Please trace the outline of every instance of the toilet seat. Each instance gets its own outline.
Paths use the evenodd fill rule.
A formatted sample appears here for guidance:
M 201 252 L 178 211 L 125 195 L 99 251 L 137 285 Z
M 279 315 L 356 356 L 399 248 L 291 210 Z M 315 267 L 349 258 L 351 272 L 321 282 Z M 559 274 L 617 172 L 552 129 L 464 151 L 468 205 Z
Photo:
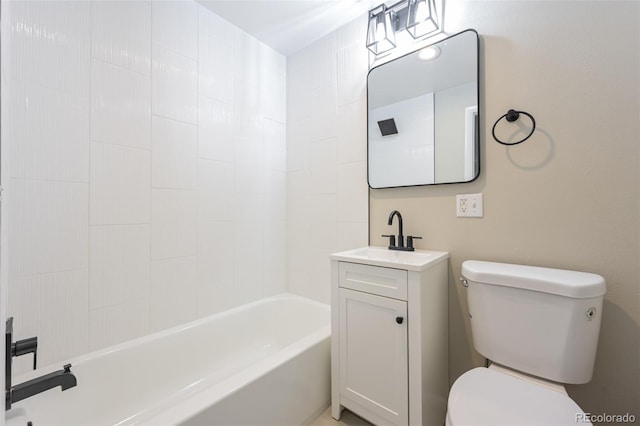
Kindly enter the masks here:
M 562 425 L 591 424 L 587 422 L 583 423 L 584 413 L 578 405 L 566 394 L 492 369 L 479 367 L 467 372 L 457 379 L 451 389 L 448 402 L 447 425 L 457 426 L 468 425 L 508 426 L 521 425 Z

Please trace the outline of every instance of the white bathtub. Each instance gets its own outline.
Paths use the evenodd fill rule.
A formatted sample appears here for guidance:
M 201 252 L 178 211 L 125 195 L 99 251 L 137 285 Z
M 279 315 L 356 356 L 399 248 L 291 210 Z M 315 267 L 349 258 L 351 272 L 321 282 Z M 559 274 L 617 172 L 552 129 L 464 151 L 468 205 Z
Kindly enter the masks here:
M 22 424 L 25 419 L 32 421 L 34 426 L 53 425 L 132 425 L 137 424 L 160 425 L 301 425 L 309 422 L 330 404 L 330 306 L 287 294 L 283 294 L 246 305 L 191 323 L 108 348 L 70 361 L 78 382 L 77 386 L 63 392 L 56 388 L 14 404 L 7 416 L 7 425 Z M 30 375 L 14 378 L 14 385 L 34 376 Z M 49 368 L 35 373 L 44 374 L 56 368 Z

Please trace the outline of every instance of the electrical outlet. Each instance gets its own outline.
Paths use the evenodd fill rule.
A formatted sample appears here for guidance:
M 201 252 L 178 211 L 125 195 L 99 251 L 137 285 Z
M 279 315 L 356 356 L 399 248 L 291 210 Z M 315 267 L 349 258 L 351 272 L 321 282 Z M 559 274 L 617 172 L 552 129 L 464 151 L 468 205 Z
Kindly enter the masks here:
M 477 194 L 460 194 L 456 196 L 456 203 L 457 217 L 483 217 L 483 196 L 482 192 Z

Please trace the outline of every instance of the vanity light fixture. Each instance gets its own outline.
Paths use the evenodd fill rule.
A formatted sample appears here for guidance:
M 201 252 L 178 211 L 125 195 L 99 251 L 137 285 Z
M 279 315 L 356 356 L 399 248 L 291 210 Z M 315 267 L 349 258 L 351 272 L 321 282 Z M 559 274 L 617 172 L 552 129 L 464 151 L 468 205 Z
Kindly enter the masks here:
M 388 51 L 396 47 L 394 24 L 397 18 L 394 11 L 387 9 L 387 5 L 383 4 L 369 11 L 369 20 L 367 38 L 367 48 L 377 55 Z
M 438 24 L 434 0 L 408 0 L 408 15 L 406 28 L 410 35 L 417 39 L 437 31 L 439 27 Z
M 401 0 L 389 6 L 383 3 L 369 11 L 369 17 L 366 46 L 372 52 L 377 55 L 387 52 L 396 47 L 396 34 L 405 31 L 415 39 L 421 39 L 438 32 L 439 26 L 435 0 Z

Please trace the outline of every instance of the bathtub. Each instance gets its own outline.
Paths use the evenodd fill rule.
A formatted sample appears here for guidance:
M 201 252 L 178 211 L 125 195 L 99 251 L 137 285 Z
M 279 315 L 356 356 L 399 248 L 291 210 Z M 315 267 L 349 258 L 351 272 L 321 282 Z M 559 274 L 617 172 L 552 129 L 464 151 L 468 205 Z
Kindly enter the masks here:
M 288 294 L 283 294 L 255 302 L 190 323 L 121 344 L 71 360 L 78 385 L 63 392 L 56 388 L 14 404 L 6 417 L 8 426 L 32 421 L 34 426 L 53 425 L 269 425 L 302 425 L 310 422 L 330 404 L 330 306 Z M 55 366 L 13 379 L 14 384 L 54 370 Z

